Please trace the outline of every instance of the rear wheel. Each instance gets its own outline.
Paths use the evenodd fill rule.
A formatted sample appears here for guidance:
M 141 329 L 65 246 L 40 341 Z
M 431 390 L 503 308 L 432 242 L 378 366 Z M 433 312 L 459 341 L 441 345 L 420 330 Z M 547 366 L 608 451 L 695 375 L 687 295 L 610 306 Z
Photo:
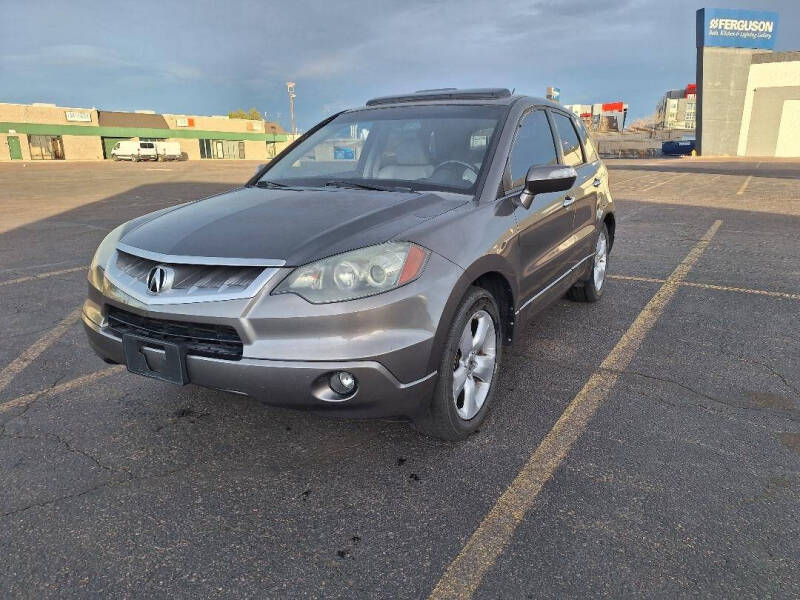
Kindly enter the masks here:
M 588 277 L 571 288 L 568 293 L 569 298 L 576 301 L 591 302 L 596 302 L 602 297 L 608 264 L 609 240 L 608 228 L 604 224 L 597 238 L 595 251 L 590 272 Z
M 501 325 L 498 308 L 494 297 L 482 288 L 472 287 L 462 301 L 450 328 L 439 370 L 439 379 L 427 412 L 414 422 L 417 429 L 430 436 L 453 441 L 464 439 L 478 428 L 487 415 L 494 391 L 496 377 L 502 353 Z

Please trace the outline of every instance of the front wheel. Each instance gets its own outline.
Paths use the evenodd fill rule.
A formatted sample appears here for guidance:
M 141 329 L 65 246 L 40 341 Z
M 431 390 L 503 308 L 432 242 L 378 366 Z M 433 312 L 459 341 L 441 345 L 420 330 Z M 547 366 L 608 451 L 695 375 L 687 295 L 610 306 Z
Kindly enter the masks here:
M 598 236 L 589 277 L 579 282 L 569 290 L 568 295 L 571 300 L 586 302 L 596 302 L 602 297 L 608 264 L 609 240 L 608 227 L 604 224 Z
M 482 288 L 471 287 L 462 301 L 451 324 L 440 366 L 438 382 L 426 414 L 415 420 L 415 426 L 422 432 L 433 437 L 453 441 L 464 439 L 479 427 L 487 415 L 493 395 L 502 352 L 502 333 L 497 304 L 492 294 Z

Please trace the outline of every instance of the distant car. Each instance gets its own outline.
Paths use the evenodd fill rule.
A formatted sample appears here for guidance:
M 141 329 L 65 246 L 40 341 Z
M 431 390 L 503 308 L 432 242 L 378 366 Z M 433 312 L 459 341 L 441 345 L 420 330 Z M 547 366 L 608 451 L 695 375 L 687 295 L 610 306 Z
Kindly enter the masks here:
M 142 216 L 116 228 L 101 243 L 91 263 L 83 320 L 91 346 L 106 362 L 127 364 L 128 371 L 178 384 L 192 383 L 251 396 L 270 404 L 359 417 L 406 417 L 426 434 L 448 440 L 462 439 L 480 427 L 493 401 L 503 350 L 531 317 L 562 296 L 591 303 L 601 298 L 615 232 L 614 204 L 608 186 L 608 173 L 580 120 L 558 103 L 512 94 L 506 89 L 449 90 L 373 99 L 365 107 L 336 114 L 310 130 L 237 190 Z
M 690 155 L 696 146 L 696 140 L 692 138 L 690 139 L 672 140 L 666 141 L 662 143 L 662 153 L 665 155 Z
M 182 157 L 182 153 L 180 145 L 178 142 L 155 142 L 155 147 L 157 156 L 157 160 L 161 161 L 180 160 Z
M 131 140 L 117 142 L 112 149 L 111 155 L 113 160 L 129 160 L 135 162 L 141 160 L 158 160 L 155 142 L 151 142 Z

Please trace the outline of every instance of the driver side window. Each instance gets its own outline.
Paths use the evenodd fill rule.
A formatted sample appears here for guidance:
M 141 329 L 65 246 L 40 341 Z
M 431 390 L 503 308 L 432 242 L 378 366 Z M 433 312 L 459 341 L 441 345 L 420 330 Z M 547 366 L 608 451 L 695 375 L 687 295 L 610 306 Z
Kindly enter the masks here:
M 555 144 L 549 122 L 544 110 L 534 110 L 523 117 L 508 160 L 504 187 L 506 192 L 524 185 L 526 174 L 531 166 L 557 165 L 558 161 Z

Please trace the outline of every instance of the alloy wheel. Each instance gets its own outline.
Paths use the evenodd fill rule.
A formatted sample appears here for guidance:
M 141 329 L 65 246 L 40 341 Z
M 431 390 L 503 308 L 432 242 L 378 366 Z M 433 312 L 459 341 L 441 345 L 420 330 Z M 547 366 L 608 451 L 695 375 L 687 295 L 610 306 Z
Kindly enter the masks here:
M 600 290 L 604 283 L 606 273 L 608 258 L 608 248 L 607 237 L 605 231 L 601 231 L 597 241 L 594 260 L 593 275 L 595 289 Z
M 470 420 L 480 411 L 488 395 L 495 368 L 497 343 L 495 324 L 489 313 L 484 310 L 479 310 L 468 319 L 459 341 L 453 367 L 453 398 L 458 416 L 464 420 Z

